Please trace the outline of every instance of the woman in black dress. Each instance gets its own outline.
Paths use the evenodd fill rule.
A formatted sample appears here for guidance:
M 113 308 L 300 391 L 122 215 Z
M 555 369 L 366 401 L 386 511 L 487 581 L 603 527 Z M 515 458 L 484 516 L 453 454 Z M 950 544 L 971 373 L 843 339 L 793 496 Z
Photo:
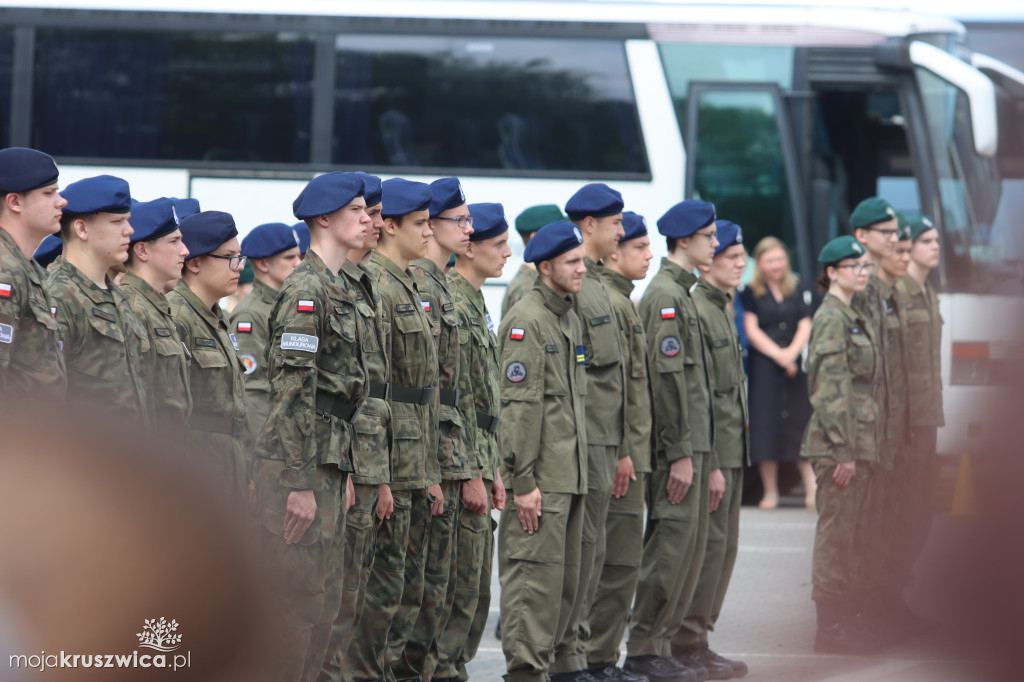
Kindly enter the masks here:
M 804 300 L 803 292 L 797 290 L 785 246 L 775 237 L 764 237 L 754 249 L 755 271 L 753 279 L 741 295 L 744 308 L 744 327 L 750 343 L 749 368 L 750 459 L 758 465 L 765 493 L 758 507 L 772 509 L 778 505 L 778 462 L 795 462 L 804 481 L 807 508 L 814 507 L 815 479 L 810 464 L 799 456 L 800 443 L 810 414 L 806 374 L 801 366 L 801 354 L 810 336 L 811 310 Z

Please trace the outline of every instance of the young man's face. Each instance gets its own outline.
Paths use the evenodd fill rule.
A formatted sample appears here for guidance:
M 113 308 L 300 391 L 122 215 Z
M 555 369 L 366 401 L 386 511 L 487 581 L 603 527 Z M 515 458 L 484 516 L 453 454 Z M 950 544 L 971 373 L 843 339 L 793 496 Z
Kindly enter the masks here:
M 913 243 L 910 253 L 911 259 L 917 266 L 925 270 L 930 270 L 938 267 L 940 258 L 940 244 L 938 234 L 936 230 L 930 229 L 921 234 Z
M 549 270 L 550 286 L 555 293 L 563 297 L 569 294 L 575 294 L 579 292 L 583 278 L 586 273 L 586 266 L 584 261 L 586 254 L 583 245 L 581 245 L 546 262 Z
M 592 230 L 588 238 L 593 250 L 599 259 L 603 259 L 615 252 L 618 247 L 618 239 L 624 235 L 622 223 L 623 219 L 622 213 L 612 215 L 599 218 L 588 218 L 593 221 Z
M 210 254 L 202 257 L 202 265 L 197 277 L 206 289 L 220 297 L 228 296 L 236 292 L 240 272 L 244 266 L 244 261 L 238 263 L 232 267 L 232 261 L 224 257 L 235 257 L 240 255 L 240 246 L 237 238 L 233 238 L 221 245 Z
M 63 207 L 68 203 L 59 193 L 57 182 L 47 186 L 28 191 L 19 195 L 19 201 L 22 207 L 22 218 L 33 231 L 40 234 L 52 234 L 60 231 L 60 222 Z
M 130 224 L 130 213 L 114 213 L 100 212 L 84 219 L 88 248 L 107 268 L 124 263 L 128 257 L 128 249 L 130 242 L 130 237 L 134 231 Z
M 366 208 L 366 212 L 371 222 L 367 229 L 367 233 L 362 246 L 363 249 L 368 251 L 376 247 L 379 241 L 381 232 L 384 226 L 384 220 L 381 216 L 382 206 L 382 202 Z
M 910 240 L 900 240 L 895 246 L 892 254 L 884 258 L 881 262 L 881 268 L 889 279 L 894 280 L 905 275 L 908 269 L 910 261 L 910 253 L 912 245 Z
M 720 289 L 732 291 L 739 286 L 746 266 L 746 253 L 742 244 L 735 244 L 713 257 L 712 263 L 708 269 L 707 276 L 710 283 Z
M 149 257 L 148 262 L 156 275 L 161 279 L 169 283 L 164 292 L 169 291 L 179 279 L 182 266 L 188 255 L 188 250 L 183 241 L 179 229 L 144 244 Z
M 700 229 L 691 236 L 680 241 L 680 246 L 685 249 L 687 256 L 691 262 L 698 266 L 710 266 L 714 257 L 714 252 L 719 243 L 717 239 L 717 225 L 713 222 L 712 224 Z
M 430 220 L 430 224 L 435 242 L 445 250 L 458 256 L 465 254 L 470 242 L 469 238 L 473 231 L 470 214 L 467 203 L 460 206 L 449 209 L 443 212 L 438 216 Z
M 512 253 L 508 241 L 509 231 L 497 236 L 472 243 L 470 248 L 473 256 L 472 267 L 478 274 L 486 278 L 495 278 L 501 275 L 506 262 Z
M 431 228 L 428 209 L 416 211 L 392 220 L 394 227 L 394 233 L 389 237 L 394 241 L 400 256 L 405 260 L 412 261 L 425 257 L 428 242 L 433 233 Z
M 254 262 L 253 266 L 259 268 L 269 285 L 276 290 L 280 290 L 285 280 L 301 261 L 301 255 L 298 247 L 294 247 L 262 260 L 262 268 Z
M 886 257 L 891 255 L 898 240 L 898 219 L 894 217 L 889 220 L 863 228 L 857 228 L 854 235 L 857 240 L 863 244 L 875 262 L 879 262 Z
M 365 201 L 362 196 L 357 196 L 350 203 L 326 216 L 328 224 L 328 231 L 333 238 L 346 249 L 351 250 L 360 249 L 365 241 L 372 221 L 366 212 Z
M 618 267 L 619 272 L 626 278 L 634 281 L 643 279 L 647 274 L 653 254 L 650 248 L 650 237 L 642 236 L 619 243 L 616 250 Z

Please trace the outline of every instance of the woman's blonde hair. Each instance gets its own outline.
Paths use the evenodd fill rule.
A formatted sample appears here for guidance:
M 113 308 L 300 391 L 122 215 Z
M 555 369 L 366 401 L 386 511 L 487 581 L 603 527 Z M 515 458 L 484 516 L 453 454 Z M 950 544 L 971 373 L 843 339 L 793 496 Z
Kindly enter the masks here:
M 789 254 L 784 244 L 777 238 L 773 236 L 766 236 L 759 241 L 753 252 L 755 264 L 754 274 L 749 286 L 751 287 L 755 297 L 763 297 L 767 292 L 767 286 L 762 268 L 760 266 L 760 259 L 766 252 L 776 249 L 780 249 L 786 254 L 787 264 L 787 269 L 781 284 L 781 293 L 784 298 L 792 295 L 795 289 L 795 281 L 792 271 L 788 266 L 789 262 Z

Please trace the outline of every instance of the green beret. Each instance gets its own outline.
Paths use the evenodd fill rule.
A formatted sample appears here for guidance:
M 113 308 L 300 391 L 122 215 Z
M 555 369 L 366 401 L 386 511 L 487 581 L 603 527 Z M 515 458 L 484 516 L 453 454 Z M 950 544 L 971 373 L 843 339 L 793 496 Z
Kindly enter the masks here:
M 897 218 L 898 222 L 897 235 L 899 241 L 910 240 L 911 238 L 911 223 L 903 213 L 897 212 Z
M 252 283 L 255 278 L 254 271 L 248 259 L 247 259 L 243 268 L 240 272 L 238 283 L 241 284 Z
M 519 214 L 515 221 L 515 227 L 516 231 L 522 234 L 531 233 L 535 232 L 546 225 L 556 222 L 568 220 L 558 206 L 553 204 L 546 204 L 533 206 L 526 209 Z
M 833 239 L 826 244 L 820 253 L 818 261 L 824 264 L 832 264 L 848 258 L 858 258 L 862 256 L 866 253 L 865 248 L 853 237 L 849 235 L 844 235 Z
M 915 241 L 924 233 L 935 228 L 933 221 L 928 216 L 923 216 L 910 223 L 910 238 Z
M 853 228 L 866 228 L 879 223 L 888 221 L 896 217 L 896 212 L 889 202 L 878 196 L 861 201 L 855 208 L 850 217 L 850 223 Z

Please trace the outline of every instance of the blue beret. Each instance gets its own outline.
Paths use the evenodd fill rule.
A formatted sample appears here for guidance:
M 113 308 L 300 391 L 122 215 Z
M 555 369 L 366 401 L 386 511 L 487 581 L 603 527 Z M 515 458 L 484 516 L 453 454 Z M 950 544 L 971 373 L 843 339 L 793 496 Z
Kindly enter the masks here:
M 172 210 L 174 214 L 176 223 L 180 223 L 184 219 L 189 216 L 199 213 L 201 210 L 199 200 L 192 198 L 171 198 L 172 206 Z
M 578 227 L 571 222 L 559 221 L 545 226 L 536 232 L 527 245 L 523 256 L 526 262 L 536 263 L 554 258 L 583 244 L 583 239 Z
M 850 224 L 854 229 L 864 228 L 896 218 L 896 212 L 889 202 L 880 197 L 874 197 L 861 201 L 855 208 L 850 217 Z
M 181 221 L 179 228 L 184 242 L 189 251 L 189 259 L 212 253 L 224 243 L 237 236 L 237 230 L 231 214 L 219 211 L 204 211 L 188 217 Z
M 364 191 L 363 195 L 365 199 L 367 207 L 374 206 L 381 203 L 382 199 L 381 179 L 377 176 L 360 171 L 355 173 L 362 179 L 364 187 Z
M 291 226 L 298 238 L 300 251 L 301 254 L 305 254 L 309 247 L 311 242 L 311 235 L 308 226 L 303 222 L 299 222 Z
M 138 202 L 132 205 L 130 223 L 133 229 L 131 240 L 132 244 L 162 237 L 178 229 L 178 221 L 175 214 L 174 200 L 169 198 L 159 198 L 148 202 Z
M 0 192 L 6 193 L 15 192 L 24 192 L 56 183 L 58 176 L 58 168 L 53 158 L 47 154 L 36 150 L 20 147 L 13 147 L 0 150 Z
M 853 236 L 847 235 L 843 235 L 829 241 L 823 248 L 818 259 L 820 263 L 826 264 L 837 263 L 843 259 L 852 258 L 858 258 L 862 256 L 866 253 L 865 248 Z
M 68 202 L 63 209 L 63 213 L 81 215 L 100 212 L 119 213 L 129 213 L 131 209 L 131 200 L 129 186 L 126 180 L 110 175 L 101 175 L 88 178 L 69 184 L 60 194 Z
M 620 192 L 609 187 L 602 183 L 592 183 L 583 186 L 566 202 L 565 211 L 571 219 L 579 219 L 589 216 L 597 218 L 618 214 L 622 212 L 624 205 Z
M 290 249 L 300 247 L 300 243 L 298 235 L 290 226 L 283 223 L 266 223 L 253 228 L 241 243 L 241 253 L 250 259 L 267 258 Z
M 445 211 L 462 205 L 466 203 L 465 195 L 458 179 L 454 177 L 449 177 L 436 180 L 430 184 L 431 198 L 429 213 L 429 218 L 435 218 Z
M 741 227 L 733 222 L 726 220 L 717 220 L 717 239 L 719 243 L 715 250 L 714 255 L 716 256 L 732 246 L 743 243 L 743 237 Z
M 432 194 L 430 186 L 425 183 L 412 181 L 401 178 L 393 178 L 382 182 L 383 200 L 383 206 L 381 216 L 386 217 L 400 217 L 416 211 L 427 210 L 431 204 Z
M 659 233 L 666 237 L 679 239 L 689 237 L 699 230 L 712 224 L 717 219 L 714 205 L 706 201 L 695 199 L 689 199 L 680 202 L 671 207 L 657 222 Z
M 505 217 L 503 206 L 499 203 L 477 203 L 467 206 L 474 221 L 473 225 L 474 229 L 469 238 L 471 242 L 480 241 L 496 237 L 508 231 L 509 226 Z
M 363 179 L 353 172 L 331 172 L 312 179 L 293 202 L 293 215 L 299 219 L 307 219 L 329 214 L 351 203 L 354 198 L 364 194 Z
M 646 219 L 642 216 L 630 211 L 623 212 L 623 224 L 624 236 L 619 239 L 619 243 L 648 235 Z
M 51 234 L 44 238 L 33 254 L 33 258 L 38 264 L 44 268 L 48 267 L 62 252 L 63 246 L 62 240 L 56 234 Z

